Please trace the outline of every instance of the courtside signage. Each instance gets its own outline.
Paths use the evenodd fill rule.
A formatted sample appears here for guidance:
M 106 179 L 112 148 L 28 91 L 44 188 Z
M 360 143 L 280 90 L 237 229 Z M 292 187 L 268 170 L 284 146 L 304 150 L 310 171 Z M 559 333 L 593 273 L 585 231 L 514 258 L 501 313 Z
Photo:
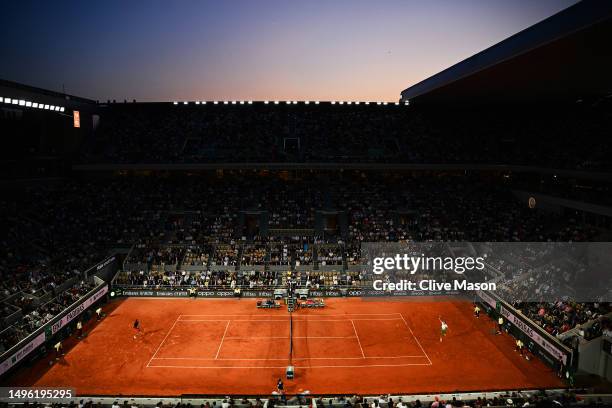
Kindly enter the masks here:
M 39 346 L 45 342 L 45 332 L 43 331 L 37 336 L 22 348 L 16 352 L 4 361 L 0 366 L 0 375 L 4 374 L 7 371 L 18 363 L 29 354 Z
M 108 291 L 108 285 L 105 285 L 104 287 L 84 301 L 74 309 L 69 312 L 51 326 L 51 336 L 55 335 L 58 331 L 78 316 L 85 310 L 94 303 L 105 295 Z
M 567 363 L 567 355 L 551 344 L 532 329 L 529 325 L 513 314 L 513 312 L 506 308 L 502 304 L 500 312 L 510 322 L 529 337 L 533 341 L 540 346 L 556 359 L 566 365 Z

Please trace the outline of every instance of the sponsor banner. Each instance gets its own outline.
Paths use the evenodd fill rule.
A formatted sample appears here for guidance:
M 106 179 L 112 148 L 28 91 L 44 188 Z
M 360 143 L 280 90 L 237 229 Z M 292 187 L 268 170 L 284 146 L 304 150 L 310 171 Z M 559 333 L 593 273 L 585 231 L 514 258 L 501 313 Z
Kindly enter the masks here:
M 118 296 L 148 297 L 188 297 L 189 293 L 185 290 L 174 290 L 152 289 L 134 289 L 124 290 L 118 289 L 115 294 Z
M 203 290 L 201 291 L 197 291 L 197 296 L 208 297 L 234 297 L 235 295 L 234 291 L 232 290 L 221 290 L 207 291 Z
M 189 290 L 156 289 L 140 289 L 136 288 L 130 289 L 122 289 L 118 288 L 114 290 L 116 296 L 147 297 L 189 297 Z M 234 291 L 230 289 L 225 290 L 197 290 L 196 293 L 197 297 L 212 298 L 218 297 L 221 298 L 235 296 Z M 245 297 L 272 297 L 273 293 L 272 291 L 243 290 L 241 295 Z
M 110 280 L 116 271 L 117 269 L 117 257 L 114 255 L 107 258 L 94 266 L 85 271 L 85 276 L 90 276 L 92 275 L 100 277 L 105 280 Z
M 538 333 L 526 322 L 517 316 L 510 310 L 502 305 L 501 304 L 500 312 L 507 320 L 524 333 L 536 344 L 540 346 L 545 351 L 559 361 L 563 363 L 563 365 L 567 365 L 567 354 L 556 347 Z
M 27 344 L 4 361 L 2 363 L 0 366 L 0 376 L 6 372 L 18 363 L 38 347 L 45 342 L 45 332 L 43 331 Z
M 409 297 L 432 296 L 453 296 L 461 294 L 461 292 L 452 290 L 448 291 L 417 291 L 403 290 L 385 291 L 381 291 L 373 289 L 363 289 L 359 291 L 363 297 Z M 357 296 L 359 295 L 352 294 L 346 296 Z
M 487 293 L 483 291 L 478 291 L 477 294 L 484 302 L 490 306 L 495 310 L 497 306 L 497 303 L 495 299 Z
M 105 295 L 108 291 L 108 285 L 105 285 L 104 287 L 67 313 L 59 320 L 57 322 L 53 323 L 50 329 L 50 334 L 51 336 L 55 335 L 58 331 L 81 314 L 85 310 Z
M 241 295 L 243 296 L 241 297 L 256 298 L 271 298 L 275 295 L 273 290 L 255 290 L 249 289 L 247 290 L 242 290 Z
M 341 291 L 340 290 L 330 289 L 327 290 L 323 289 L 310 289 L 309 292 L 309 296 L 312 297 L 341 297 L 342 295 Z
M 98 271 L 112 263 L 116 258 L 115 256 L 111 256 L 111 257 L 102 262 L 94 267 L 97 271 Z
M 357 297 L 364 296 L 381 297 L 432 296 L 430 295 L 441 296 L 456 295 L 461 292 L 455 291 L 404 291 L 384 292 L 371 289 L 354 288 L 346 289 L 311 289 L 308 290 L 308 297 Z M 190 292 L 186 289 L 176 289 L 134 288 L 128 289 L 114 288 L 115 296 L 150 297 L 188 297 Z M 208 290 L 200 289 L 196 291 L 197 297 L 210 298 L 220 298 L 235 297 L 234 291 L 230 289 L 222 290 Z M 274 290 L 242 289 L 240 296 L 246 298 L 270 298 L 274 296 Z

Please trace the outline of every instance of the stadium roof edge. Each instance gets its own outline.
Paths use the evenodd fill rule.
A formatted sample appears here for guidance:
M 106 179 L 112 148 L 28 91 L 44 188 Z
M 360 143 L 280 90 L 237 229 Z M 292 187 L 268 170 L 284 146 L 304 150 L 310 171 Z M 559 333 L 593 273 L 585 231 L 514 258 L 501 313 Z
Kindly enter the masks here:
M 66 99 L 76 102 L 87 104 L 96 104 L 97 102 L 93 100 L 77 96 L 54 91 L 36 87 L 11 81 L 2 79 L 0 79 L 0 87 L 10 88 L 31 93 L 39 94 L 55 98 Z
M 570 35 L 574 33 L 612 18 L 612 1 L 602 0 L 583 0 L 485 49 L 443 70 L 438 73 L 407 88 L 401 92 L 401 101 L 408 101 L 425 95 L 501 63 L 512 59 Z

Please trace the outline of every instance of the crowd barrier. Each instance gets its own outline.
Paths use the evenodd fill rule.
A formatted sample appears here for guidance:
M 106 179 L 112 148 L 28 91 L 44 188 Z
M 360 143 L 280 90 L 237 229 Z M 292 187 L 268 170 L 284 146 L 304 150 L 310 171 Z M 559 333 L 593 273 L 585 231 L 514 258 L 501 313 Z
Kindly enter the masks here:
M 576 365 L 573 351 L 558 339 L 547 332 L 495 294 L 491 292 L 478 291 L 476 294 L 487 313 L 497 320 L 501 316 L 503 317 L 505 326 L 510 334 L 517 339 L 521 339 L 527 349 L 567 379 L 571 379 Z
M 29 335 L 0 356 L 0 377 L 9 371 L 42 345 L 50 341 L 66 326 L 73 321 L 86 310 L 105 297 L 109 289 L 108 284 L 98 277 L 94 276 L 93 278 L 96 284 L 95 288 L 90 291 L 48 322 Z
M 137 297 L 190 297 L 189 286 L 163 286 L 151 287 L 114 285 L 112 288 L 111 296 L 116 297 L 124 296 Z M 271 287 L 263 289 L 259 288 L 247 288 L 239 288 L 239 294 L 233 288 L 196 288 L 195 296 L 205 298 L 222 298 L 233 297 L 256 298 L 273 298 L 275 287 Z M 345 287 L 347 288 L 329 288 L 309 289 L 309 296 L 314 297 L 359 297 L 363 295 L 363 291 L 359 288 Z
M 431 296 L 458 296 L 463 293 L 458 290 L 420 291 L 399 290 L 391 291 L 380 291 L 363 287 L 347 286 L 335 286 L 333 287 L 310 288 L 298 287 L 298 289 L 308 289 L 310 297 L 408 297 Z M 115 284 L 112 288 L 112 297 L 124 296 L 143 297 L 189 297 L 192 286 L 187 285 L 167 286 L 153 286 L 149 287 L 130 285 Z M 229 287 L 219 288 L 213 288 L 195 287 L 197 297 L 210 298 L 242 297 L 247 298 L 260 298 L 271 297 L 275 288 L 272 287 L 265 289 L 242 287 L 237 288 L 240 292 L 236 294 L 235 289 Z

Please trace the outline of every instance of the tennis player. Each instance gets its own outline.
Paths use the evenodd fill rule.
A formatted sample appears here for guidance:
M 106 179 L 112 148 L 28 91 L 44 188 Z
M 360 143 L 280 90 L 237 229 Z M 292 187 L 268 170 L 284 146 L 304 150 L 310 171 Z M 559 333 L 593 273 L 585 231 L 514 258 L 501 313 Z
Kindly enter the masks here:
M 136 319 L 133 324 L 133 328 L 135 333 L 133 337 L 135 340 L 141 333 L 141 327 L 140 323 L 138 319 Z
M 448 328 L 448 326 L 446 322 L 441 319 L 441 317 L 439 317 L 439 320 L 441 324 L 440 341 L 441 343 L 443 338 L 444 336 L 445 338 Z

